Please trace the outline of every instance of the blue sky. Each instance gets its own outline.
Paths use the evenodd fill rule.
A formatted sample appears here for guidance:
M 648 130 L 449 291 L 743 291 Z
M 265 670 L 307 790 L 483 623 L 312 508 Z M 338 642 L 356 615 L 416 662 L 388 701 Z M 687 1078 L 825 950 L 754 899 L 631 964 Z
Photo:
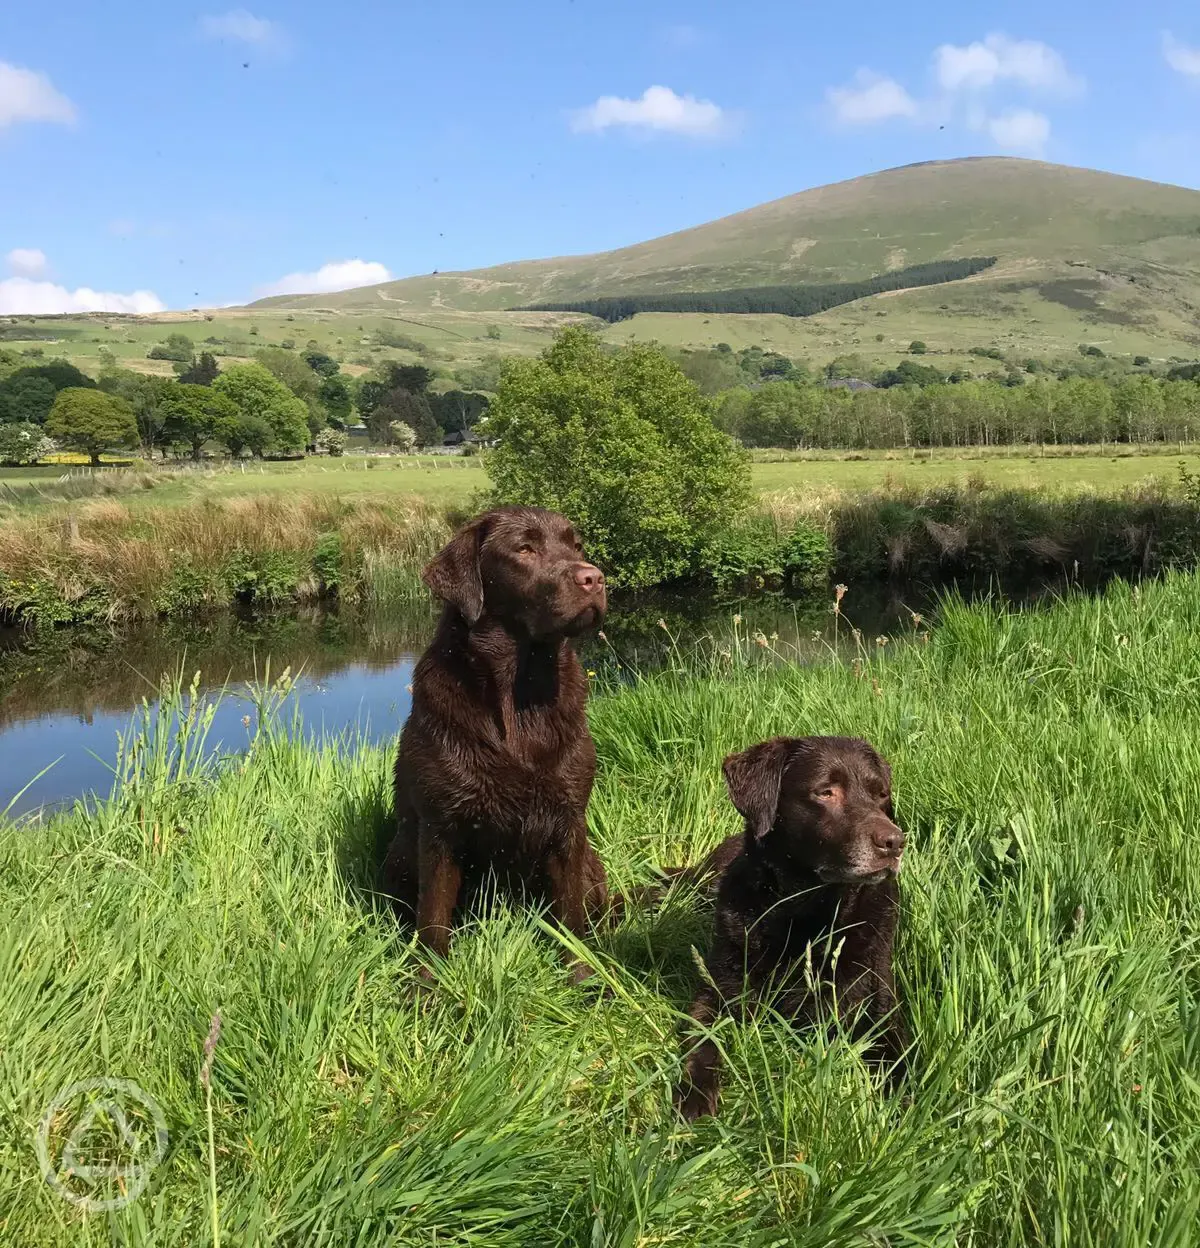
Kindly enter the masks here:
M 401 276 L 630 244 L 806 188 L 914 160 L 1009 152 L 1200 187 L 1200 12 L 1192 0 L 1015 2 L 1002 5 L 829 5 L 763 0 L 753 7 L 555 0 L 526 3 L 293 3 L 236 8 L 69 0 L 11 11 L 0 30 L 0 312 L 212 306 L 282 289 L 327 289 Z

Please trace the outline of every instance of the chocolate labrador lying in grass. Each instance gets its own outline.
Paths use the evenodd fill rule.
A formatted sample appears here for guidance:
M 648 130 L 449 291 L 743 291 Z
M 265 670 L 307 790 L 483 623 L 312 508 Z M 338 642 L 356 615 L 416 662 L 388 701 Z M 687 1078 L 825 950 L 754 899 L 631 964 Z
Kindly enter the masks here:
M 420 942 L 440 955 L 447 951 L 455 905 L 493 876 L 517 893 L 548 899 L 555 919 L 568 931 L 582 938 L 589 918 L 607 906 L 606 872 L 588 839 L 585 814 L 594 778 L 597 757 L 584 712 L 588 683 L 569 639 L 601 624 L 607 606 L 602 572 L 586 560 L 571 524 L 561 514 L 537 508 L 511 507 L 488 512 L 465 526 L 425 569 L 424 581 L 446 604 L 433 640 L 414 670 L 412 712 L 402 731 L 395 769 L 396 834 L 384 862 L 384 887 L 415 919 Z M 576 963 L 573 978 L 583 979 L 591 968 Z
M 752 1010 L 766 988 L 782 1014 L 809 1022 L 832 994 L 840 1017 L 852 1019 L 860 1031 L 878 1028 L 874 1055 L 887 1062 L 897 1078 L 908 1041 L 896 999 L 892 971 L 892 949 L 899 901 L 897 878 L 905 837 L 894 821 L 888 764 L 864 741 L 837 737 L 780 738 L 762 743 L 724 760 L 724 775 L 733 804 L 745 820 L 745 834 L 728 839 L 696 868 L 671 871 L 669 877 L 716 882 L 715 931 L 706 963 L 711 981 L 700 989 L 688 1013 L 701 1027 L 712 1023 L 721 1007 Z M 676 1104 L 686 1120 L 717 1112 L 721 1055 L 711 1038 L 689 1042 Z

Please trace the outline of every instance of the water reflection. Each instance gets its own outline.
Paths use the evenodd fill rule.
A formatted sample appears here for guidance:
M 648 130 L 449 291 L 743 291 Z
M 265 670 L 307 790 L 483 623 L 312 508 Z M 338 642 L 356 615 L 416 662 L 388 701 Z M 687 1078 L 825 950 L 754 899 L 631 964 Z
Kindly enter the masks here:
M 120 630 L 72 629 L 38 632 L 0 629 L 0 809 L 15 814 L 110 789 L 118 736 L 144 698 L 153 705 L 163 674 L 180 674 L 186 684 L 199 671 L 201 690 L 228 689 L 209 736 L 214 747 L 232 751 L 246 744 L 244 685 L 288 669 L 301 675 L 289 700 L 300 709 L 306 731 L 316 737 L 355 728 L 372 741 L 394 737 L 408 712 L 412 665 L 430 637 L 436 616 L 431 604 L 384 612 L 317 609 L 258 615 L 218 614 L 199 621 L 164 621 Z M 826 658 L 833 635 L 829 600 L 790 602 L 773 597 L 744 602 L 658 596 L 615 600 L 604 636 L 584 643 L 583 658 L 594 669 L 611 664 L 646 670 L 711 639 L 719 641 L 762 633 L 802 659 Z M 910 609 L 928 609 L 928 603 L 851 592 L 843 605 L 850 621 L 867 635 L 911 629 Z

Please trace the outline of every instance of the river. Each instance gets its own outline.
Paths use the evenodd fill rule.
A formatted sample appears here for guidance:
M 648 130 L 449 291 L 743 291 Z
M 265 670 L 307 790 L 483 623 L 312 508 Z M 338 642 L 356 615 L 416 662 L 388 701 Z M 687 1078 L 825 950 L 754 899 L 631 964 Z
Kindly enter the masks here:
M 298 708 L 305 731 L 315 739 L 353 731 L 370 741 L 394 739 L 409 710 L 412 666 L 431 635 L 436 617 L 432 605 L 377 612 L 333 608 L 253 614 L 218 613 L 201 619 L 167 620 L 122 629 L 0 630 L 0 813 L 24 814 L 110 791 L 119 739 L 144 701 L 153 715 L 164 675 L 178 674 L 187 686 L 198 671 L 200 689 L 210 696 L 223 689 L 209 740 L 212 747 L 232 752 L 247 744 L 250 685 L 288 670 L 297 680 L 284 708 Z M 592 670 L 647 671 L 713 644 L 753 644 L 757 632 L 798 662 L 826 662 L 836 646 L 852 644 L 852 627 L 868 638 L 913 634 L 912 611 L 930 613 L 930 601 L 912 592 L 899 596 L 851 589 L 843 602 L 844 616 L 835 621 L 829 597 L 792 601 L 769 595 L 745 601 L 720 601 L 698 596 L 615 597 L 603 635 L 583 642 L 581 655 Z

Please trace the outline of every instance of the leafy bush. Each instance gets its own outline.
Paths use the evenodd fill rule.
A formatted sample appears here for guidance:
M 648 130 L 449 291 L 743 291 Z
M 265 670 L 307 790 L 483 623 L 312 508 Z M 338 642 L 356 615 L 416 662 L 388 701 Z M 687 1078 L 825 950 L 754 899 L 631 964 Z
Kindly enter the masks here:
M 390 422 L 387 427 L 391 443 L 399 447 L 402 452 L 409 453 L 414 449 L 416 442 L 416 435 L 412 427 L 403 421 L 396 420 Z
M 701 555 L 703 575 L 722 590 L 790 587 L 805 590 L 817 589 L 828 582 L 833 561 L 832 545 L 823 530 L 805 521 L 798 521 L 793 529 L 781 532 L 769 515 L 757 515 L 716 531 L 706 542 Z
M 590 553 L 618 585 L 637 587 L 664 582 L 696 570 L 705 543 L 742 514 L 750 498 L 748 455 L 713 425 L 705 400 L 692 382 L 657 347 L 633 346 L 609 353 L 586 330 L 570 326 L 539 359 L 515 361 L 508 365 L 481 431 L 498 443 L 486 460 L 496 502 L 539 505 L 562 511 L 577 525 Z
M 915 340 L 910 343 L 909 349 L 909 353 L 914 355 L 921 354 L 926 354 L 928 350 L 926 343 L 920 340 Z
M 0 464 L 7 466 L 21 466 L 34 464 L 57 449 L 57 445 L 52 439 L 45 436 L 40 426 L 30 422 L 0 424 Z
M 194 357 L 194 345 L 192 341 L 187 335 L 180 333 L 175 333 L 168 336 L 165 342 L 151 347 L 147 354 L 147 358 L 151 359 L 191 363 Z
M 317 433 L 314 443 L 316 450 L 332 457 L 340 457 L 344 455 L 348 442 L 348 437 L 343 431 L 332 428 L 326 428 Z
M 828 582 L 834 562 L 834 550 L 828 534 L 822 529 L 810 523 L 799 522 L 791 532 L 784 537 L 781 546 L 781 561 L 785 579 L 793 589 L 817 590 Z
M 429 349 L 426 344 L 408 334 L 394 329 L 389 326 L 384 326 L 375 330 L 372 336 L 373 343 L 377 346 L 409 351 L 420 356 L 426 355 Z
M 329 531 L 319 535 L 316 540 L 313 558 L 313 567 L 320 581 L 323 594 L 333 594 L 337 592 L 342 580 L 342 569 L 343 547 L 341 535 L 335 531 Z

